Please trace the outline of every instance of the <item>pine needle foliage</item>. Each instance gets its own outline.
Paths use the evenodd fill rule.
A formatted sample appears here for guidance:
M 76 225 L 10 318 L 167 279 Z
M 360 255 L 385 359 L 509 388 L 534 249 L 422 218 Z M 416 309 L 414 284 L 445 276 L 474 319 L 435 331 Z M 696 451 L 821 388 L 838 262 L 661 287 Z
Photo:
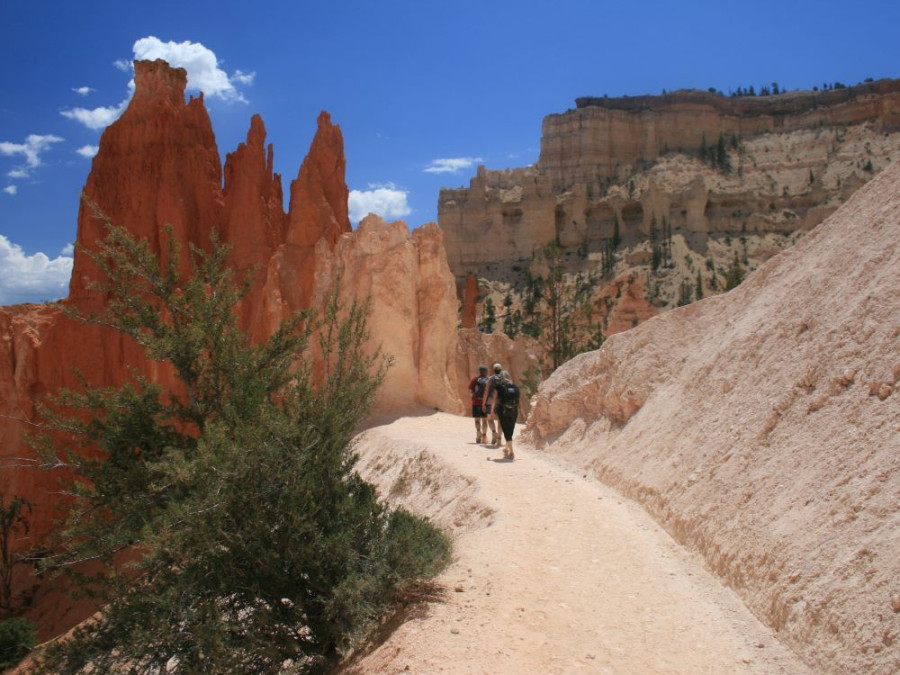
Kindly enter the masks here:
M 555 370 L 563 363 L 582 352 L 600 348 L 604 340 L 602 321 L 594 318 L 595 311 L 591 299 L 593 280 L 581 281 L 577 276 L 573 283 L 565 274 L 563 250 L 554 240 L 542 249 L 541 254 L 547 265 L 547 275 L 542 281 L 541 313 L 537 313 L 536 323 L 539 328 L 537 338 L 549 358 L 551 370 Z
M 317 672 L 335 661 L 366 632 L 396 597 L 413 583 L 437 573 L 449 558 L 449 539 L 424 520 L 402 511 L 389 511 L 356 472 L 352 437 L 389 365 L 387 357 L 366 352 L 368 305 L 356 303 L 343 308 L 334 293 L 318 317 L 307 311 L 286 322 L 267 341 L 253 346 L 240 328 L 234 310 L 243 293 L 226 264 L 228 249 L 214 240 L 210 252 L 190 249 L 190 275 L 179 274 L 182 252 L 171 236 L 160 262 L 147 245 L 108 223 L 108 234 L 91 256 L 107 277 L 105 313 L 77 318 L 112 327 L 136 341 L 151 359 L 169 365 L 178 382 L 170 393 L 136 374 L 125 386 L 63 394 L 43 413 L 52 431 L 40 445 L 47 468 L 67 468 L 71 507 L 49 567 L 73 572 L 81 589 L 103 601 L 102 613 L 43 654 L 43 672 L 232 673 Z M 83 562 L 92 561 L 99 572 L 86 576 Z

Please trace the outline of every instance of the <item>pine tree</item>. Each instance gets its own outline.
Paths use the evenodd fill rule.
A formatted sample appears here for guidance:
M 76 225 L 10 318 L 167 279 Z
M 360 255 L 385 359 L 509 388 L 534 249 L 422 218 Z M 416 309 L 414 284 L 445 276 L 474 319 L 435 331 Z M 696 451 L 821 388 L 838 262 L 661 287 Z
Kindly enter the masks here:
M 689 280 L 683 278 L 680 285 L 679 292 L 679 298 L 676 305 L 680 307 L 691 303 L 693 301 L 692 294 L 692 286 Z
M 741 266 L 737 252 L 735 252 L 733 258 L 730 268 L 725 272 L 725 291 L 731 290 L 740 284 L 744 278 L 744 271 Z
M 29 500 L 19 496 L 12 496 L 6 504 L 6 496 L 0 493 L 0 609 L 4 613 L 10 613 L 13 604 L 12 589 L 12 576 L 15 567 L 26 562 L 26 554 L 11 551 L 15 538 L 27 536 L 30 529 L 30 518 L 33 506 Z
M 488 297 L 483 304 L 483 311 L 482 320 L 478 328 L 482 333 L 492 333 L 496 322 L 496 309 L 494 304 L 492 298 Z
M 724 134 L 720 134 L 716 149 L 716 156 L 715 165 L 721 170 L 727 173 L 731 171 L 730 161 L 725 142 Z
M 562 251 L 556 242 L 550 242 L 541 252 L 547 264 L 548 274 L 544 281 L 543 310 L 540 318 L 539 340 L 550 358 L 553 370 L 577 354 L 589 349 L 599 348 L 603 341 L 602 325 L 593 321 L 593 311 L 590 301 L 590 284 L 570 284 L 564 274 Z M 607 241 L 607 253 L 614 260 L 612 249 Z

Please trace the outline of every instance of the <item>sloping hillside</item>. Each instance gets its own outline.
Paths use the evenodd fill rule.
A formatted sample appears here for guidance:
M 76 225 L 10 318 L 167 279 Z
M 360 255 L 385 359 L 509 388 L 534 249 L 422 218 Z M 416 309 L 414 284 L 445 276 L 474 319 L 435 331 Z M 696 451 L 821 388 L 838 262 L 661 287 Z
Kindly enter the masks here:
M 737 590 L 749 607 L 818 672 L 894 673 L 900 671 L 900 403 L 896 390 L 900 384 L 900 166 L 892 166 L 855 194 L 851 200 L 796 245 L 767 262 L 735 290 L 659 316 L 608 340 L 601 350 L 581 355 L 562 367 L 539 389 L 528 425 L 528 436 L 539 446 L 584 468 L 643 504 L 678 541 L 703 554 L 709 566 Z

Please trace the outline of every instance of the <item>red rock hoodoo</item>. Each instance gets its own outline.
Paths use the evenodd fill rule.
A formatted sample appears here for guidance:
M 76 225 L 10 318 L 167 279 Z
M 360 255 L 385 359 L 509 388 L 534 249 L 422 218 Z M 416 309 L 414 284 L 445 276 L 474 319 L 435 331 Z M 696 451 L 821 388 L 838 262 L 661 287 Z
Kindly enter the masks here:
M 461 412 L 452 364 L 456 357 L 456 294 L 438 228 L 422 228 L 410 236 L 406 226 L 373 221 L 358 235 L 350 230 L 342 133 L 324 111 L 319 117 L 315 137 L 290 192 L 290 209 L 285 213 L 280 175 L 273 172 L 273 154 L 261 117 L 253 116 L 245 143 L 228 155 L 223 172 L 210 119 L 201 97 L 185 102 L 186 71 L 160 61 L 135 63 L 136 93 L 124 114 L 104 132 L 84 190 L 87 199 L 79 210 L 76 254 L 69 298 L 61 303 L 87 312 L 100 309 L 105 298 L 91 285 L 101 280 L 99 271 L 86 254 L 105 233 L 98 211 L 147 242 L 158 255 L 165 252 L 165 229 L 169 226 L 184 252 L 190 244 L 208 249 L 214 229 L 232 248 L 231 259 L 239 274 L 259 268 L 239 312 L 253 339 L 264 338 L 295 310 L 311 307 L 333 287 L 336 279 L 353 279 L 352 286 L 341 291 L 347 300 L 371 293 L 376 309 L 398 308 L 390 324 L 372 323 L 372 342 L 394 357 L 396 375 L 383 386 L 375 407 L 401 409 L 420 404 Z M 49 393 L 78 387 L 77 370 L 94 386 L 121 385 L 132 367 L 167 386 L 166 369 L 147 361 L 137 346 L 114 331 L 66 319 L 58 306 L 19 305 L 0 309 L 0 459 L 11 468 L 0 475 L 2 494 L 24 496 L 35 504 L 27 546 L 38 543 L 53 527 L 52 494 L 57 478 L 34 468 L 35 458 L 25 439 L 38 402 Z M 91 607 L 56 613 L 39 591 L 32 614 L 41 621 L 41 638 L 50 637 L 84 619 Z M 398 277 L 383 290 L 372 280 L 373 268 L 396 269 Z M 17 593 L 34 583 L 23 570 L 17 580 Z M 382 262 L 370 266 L 373 255 Z

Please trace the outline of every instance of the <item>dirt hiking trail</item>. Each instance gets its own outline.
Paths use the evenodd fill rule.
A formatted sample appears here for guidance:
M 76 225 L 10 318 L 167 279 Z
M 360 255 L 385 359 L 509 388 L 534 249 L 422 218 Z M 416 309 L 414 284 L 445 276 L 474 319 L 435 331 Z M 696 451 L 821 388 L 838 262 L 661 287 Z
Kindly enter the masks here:
M 472 419 L 439 413 L 421 417 L 408 417 L 367 431 L 360 439 L 361 471 L 384 492 L 411 498 L 397 500 L 455 531 L 455 561 L 439 579 L 444 591 L 440 599 L 418 608 L 380 645 L 346 669 L 347 673 L 606 673 L 637 674 L 810 673 L 738 600 L 638 507 L 603 485 L 563 466 L 548 455 L 516 441 L 514 462 L 502 461 L 501 449 L 475 444 Z M 479 516 L 479 522 L 465 526 L 465 514 Z M 414 476 L 420 485 L 407 485 Z M 448 491 L 442 481 L 457 487 Z

